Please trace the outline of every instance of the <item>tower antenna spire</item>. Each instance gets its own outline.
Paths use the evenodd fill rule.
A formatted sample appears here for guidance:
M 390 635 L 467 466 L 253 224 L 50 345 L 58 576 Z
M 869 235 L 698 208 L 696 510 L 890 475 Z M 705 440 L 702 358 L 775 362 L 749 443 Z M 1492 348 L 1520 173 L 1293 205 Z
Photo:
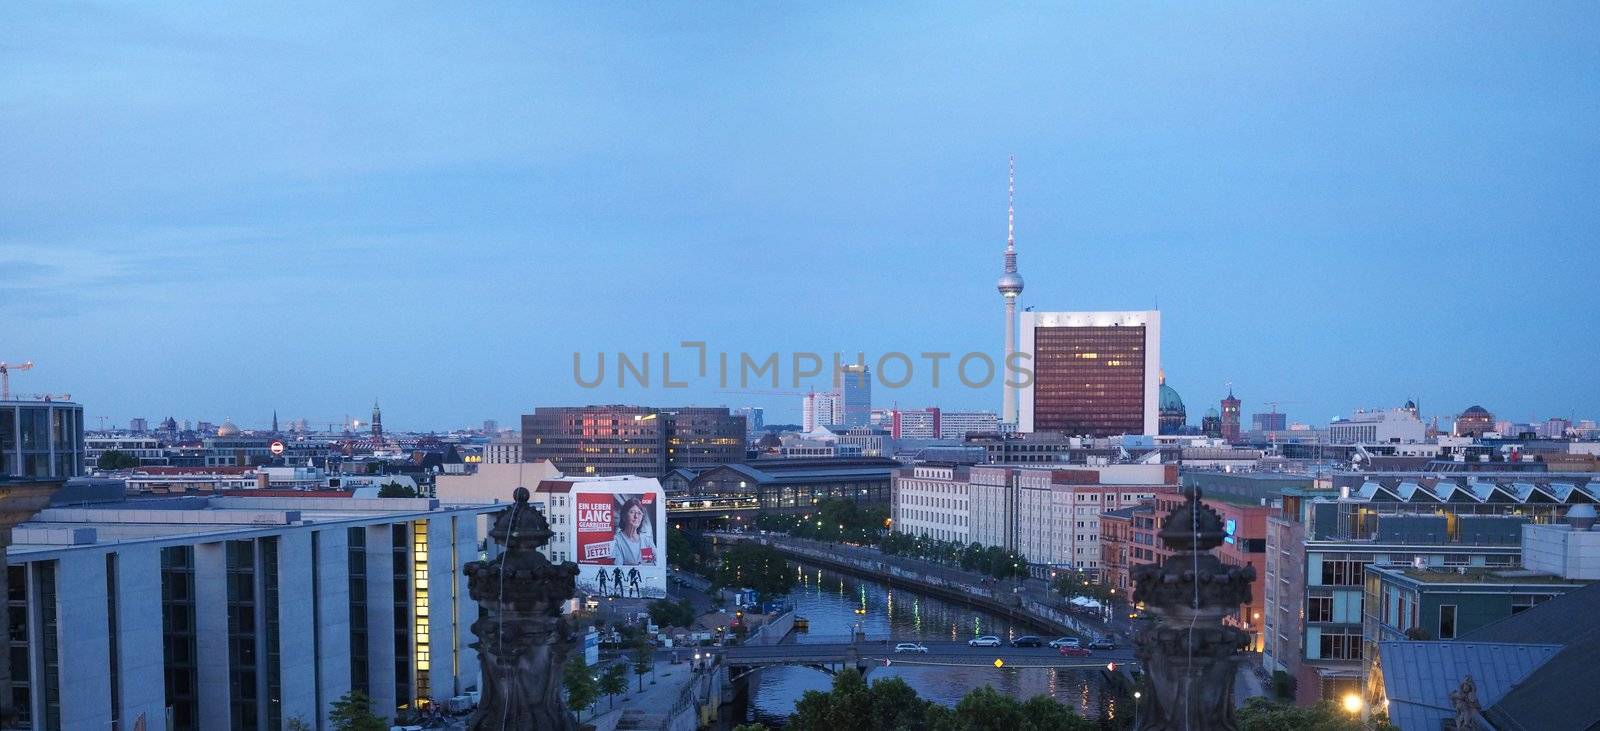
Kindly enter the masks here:
M 1015 245 L 1015 155 L 1010 155 L 1009 160 L 1008 183 L 1007 240 L 1004 255 L 1004 266 L 1002 275 L 998 278 L 997 289 L 1003 298 L 1005 310 L 1005 367 L 1011 367 L 1013 355 L 1016 351 L 1016 300 L 1023 290 L 1023 280 L 1018 272 Z M 1003 397 L 1002 420 L 1014 426 L 1017 422 L 1017 392 L 1009 378 L 1003 378 Z

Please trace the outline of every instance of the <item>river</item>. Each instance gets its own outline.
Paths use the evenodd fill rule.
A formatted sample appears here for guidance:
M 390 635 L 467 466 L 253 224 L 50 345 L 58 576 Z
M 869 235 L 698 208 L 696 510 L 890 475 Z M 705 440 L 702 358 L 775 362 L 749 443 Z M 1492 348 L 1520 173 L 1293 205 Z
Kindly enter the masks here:
M 1008 641 L 1011 637 L 1037 633 L 999 617 L 972 608 L 809 565 L 796 564 L 797 585 L 788 598 L 795 605 L 796 615 L 809 621 L 809 633 L 795 633 L 793 642 L 845 642 L 855 624 L 861 624 L 869 640 L 891 635 L 898 639 L 963 640 L 989 633 Z M 1050 695 L 1089 718 L 1115 717 L 1120 711 L 1115 693 L 1106 692 L 1108 685 L 1098 670 L 1020 668 L 892 666 L 875 668 L 867 675 L 870 682 L 893 676 L 903 678 L 922 698 L 953 706 L 967 691 L 986 684 L 1021 700 L 1040 694 Z M 745 719 L 773 726 L 784 723 L 805 690 L 828 690 L 831 677 L 811 667 L 772 667 L 759 671 Z

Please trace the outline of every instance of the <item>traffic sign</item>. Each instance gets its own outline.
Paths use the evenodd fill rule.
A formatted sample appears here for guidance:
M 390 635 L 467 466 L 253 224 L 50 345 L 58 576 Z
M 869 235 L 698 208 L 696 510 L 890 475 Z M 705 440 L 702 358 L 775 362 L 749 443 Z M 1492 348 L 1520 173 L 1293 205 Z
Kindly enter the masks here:
M 281 456 L 285 450 L 285 446 L 283 442 L 279 440 L 273 440 L 270 445 L 270 452 L 275 456 Z

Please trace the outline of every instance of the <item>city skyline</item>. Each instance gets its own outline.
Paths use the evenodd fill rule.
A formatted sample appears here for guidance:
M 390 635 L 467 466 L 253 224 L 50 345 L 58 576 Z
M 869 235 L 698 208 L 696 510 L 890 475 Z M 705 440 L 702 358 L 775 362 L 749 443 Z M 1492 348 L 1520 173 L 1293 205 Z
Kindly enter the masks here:
M 1600 398 L 1583 376 L 1594 347 L 1570 328 L 1592 320 L 1581 295 L 1593 279 L 1598 142 L 1596 14 L 1591 8 L 1387 8 L 1383 23 L 1332 8 L 1194 9 L 1155 16 L 1128 9 L 1087 18 L 1071 10 L 805 8 L 779 24 L 751 9 L 504 10 L 491 23 L 411 8 L 374 27 L 358 9 L 316 8 L 289 18 L 173 6 L 135 9 L 4 8 L 0 19 L 20 32 L 0 53 L 16 72 L 0 80 L 8 111 L 0 171 L 0 359 L 38 363 L 12 382 L 16 394 L 72 392 L 91 424 L 173 416 L 266 424 L 274 408 L 285 420 L 363 414 L 376 393 L 392 431 L 514 420 L 535 405 L 631 402 L 765 407 L 774 422 L 799 422 L 795 398 L 717 395 L 716 388 L 585 390 L 572 383 L 571 353 L 667 351 L 690 339 L 730 352 L 981 351 L 1000 357 L 993 276 L 1005 243 L 1005 158 L 1018 156 L 1017 247 L 1029 282 L 1018 307 L 1049 311 L 1161 309 L 1163 368 L 1197 420 L 1233 386 L 1247 416 L 1278 400 L 1291 421 L 1311 422 L 1416 398 L 1426 414 L 1450 415 L 1478 403 L 1503 419 L 1600 416 Z M 1000 385 L 987 389 L 875 388 L 874 405 L 1000 411 Z

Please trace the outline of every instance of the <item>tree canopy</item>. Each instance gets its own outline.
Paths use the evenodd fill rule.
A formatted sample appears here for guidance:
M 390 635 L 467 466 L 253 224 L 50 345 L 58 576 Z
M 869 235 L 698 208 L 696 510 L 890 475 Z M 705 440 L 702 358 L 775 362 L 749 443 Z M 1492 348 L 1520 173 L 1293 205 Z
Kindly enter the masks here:
M 1100 724 L 1080 716 L 1054 699 L 1043 695 L 1022 702 L 984 686 L 968 692 L 952 709 L 921 699 L 912 688 L 899 678 L 888 678 L 869 685 L 853 668 L 836 674 L 828 692 L 808 691 L 797 704 L 788 726 L 796 731 L 898 731 L 902 729 L 936 731 L 1094 731 Z
M 720 587 L 755 589 L 763 598 L 784 595 L 792 589 L 795 579 L 793 568 L 774 547 L 746 542 L 740 542 L 730 547 L 722 554 L 721 561 L 714 574 L 713 583 Z
M 141 466 L 141 460 L 132 454 L 116 450 L 107 450 L 101 454 L 96 463 L 96 468 L 102 470 L 134 469 Z
M 352 690 L 333 702 L 330 709 L 329 718 L 331 723 L 336 731 L 388 731 L 389 725 L 383 717 L 379 716 L 372 711 L 372 699 L 361 691 Z

